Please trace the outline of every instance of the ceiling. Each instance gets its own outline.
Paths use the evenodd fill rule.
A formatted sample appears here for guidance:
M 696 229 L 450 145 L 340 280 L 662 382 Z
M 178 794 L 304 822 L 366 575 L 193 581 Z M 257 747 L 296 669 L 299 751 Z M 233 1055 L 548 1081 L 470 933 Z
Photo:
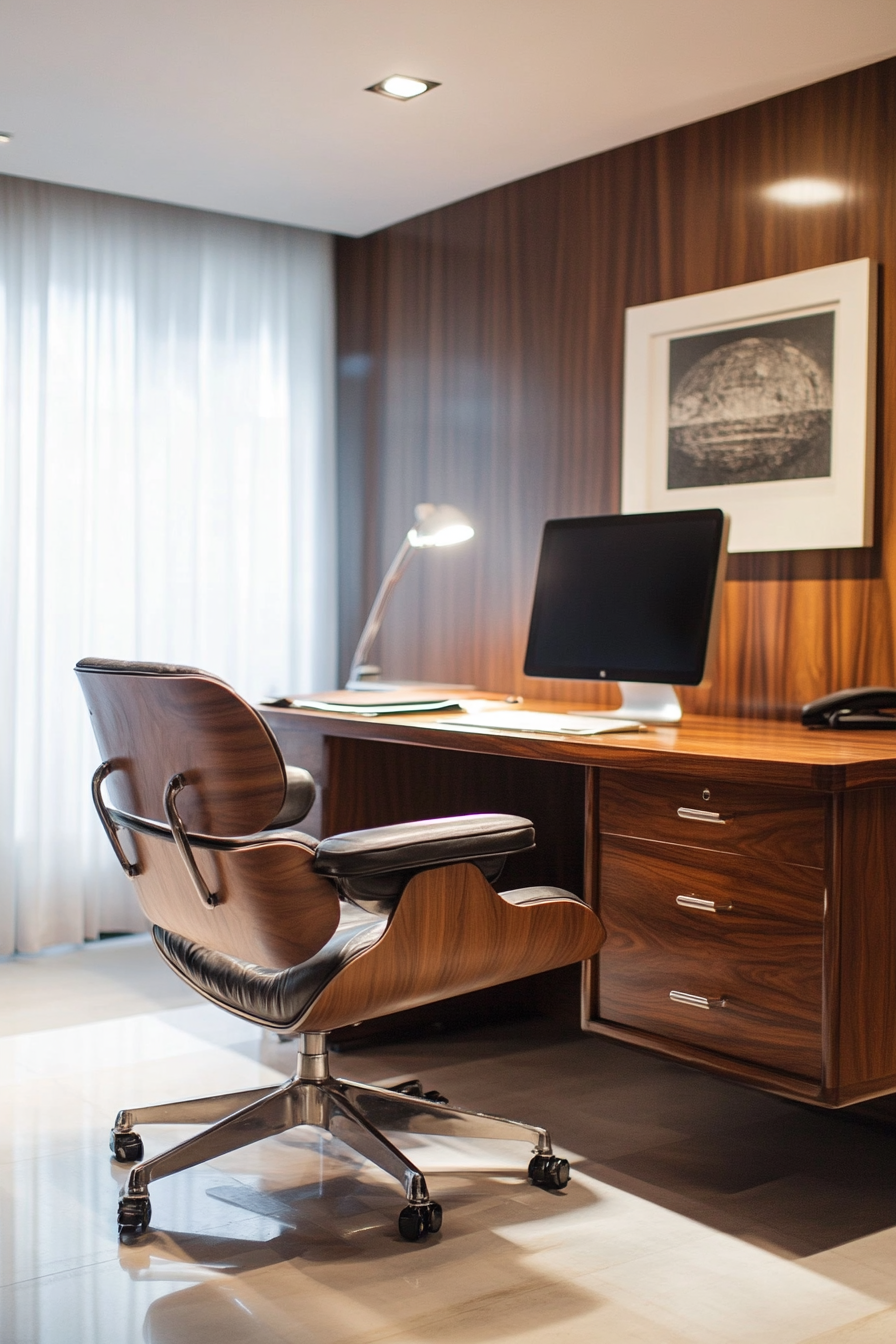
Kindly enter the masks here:
M 357 236 L 506 182 L 896 54 L 895 0 L 251 0 L 32 0 L 14 5 L 6 0 L 0 50 L 0 127 L 15 137 L 0 149 L 0 172 Z M 395 72 L 440 81 L 442 86 L 407 104 L 365 92 L 365 87 Z

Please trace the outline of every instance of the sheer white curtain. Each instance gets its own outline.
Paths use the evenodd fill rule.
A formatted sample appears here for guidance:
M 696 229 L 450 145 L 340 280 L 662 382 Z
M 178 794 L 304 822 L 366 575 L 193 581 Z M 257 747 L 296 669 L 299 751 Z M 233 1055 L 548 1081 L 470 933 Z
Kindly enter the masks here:
M 332 384 L 333 340 L 331 239 L 325 235 L 0 177 L 0 956 L 144 926 L 138 908 L 93 815 L 88 785 L 98 757 L 72 666 L 83 655 L 174 661 L 206 667 L 230 681 L 247 697 L 332 684 L 335 670 L 334 489 Z

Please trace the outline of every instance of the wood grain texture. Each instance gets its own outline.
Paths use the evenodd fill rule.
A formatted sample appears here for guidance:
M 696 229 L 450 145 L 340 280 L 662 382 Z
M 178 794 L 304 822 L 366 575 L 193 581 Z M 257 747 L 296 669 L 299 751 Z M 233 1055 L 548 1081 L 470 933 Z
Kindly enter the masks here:
M 820 869 L 695 848 L 603 834 L 601 842 L 600 892 L 597 906 L 600 910 L 604 895 L 604 882 L 611 879 L 615 889 L 623 890 L 627 884 L 633 893 L 651 893 L 650 897 L 686 938 L 692 932 L 736 942 L 740 919 L 764 926 L 773 942 L 778 920 L 813 925 L 820 939 L 824 907 L 824 873 Z M 715 913 L 676 905 L 678 894 L 712 900 L 723 909 Z
M 602 771 L 600 825 L 602 832 L 738 854 L 778 862 L 823 867 L 825 856 L 825 800 L 820 794 L 714 780 L 710 771 L 701 779 L 654 776 L 632 776 L 623 771 Z M 720 814 L 718 823 L 678 815 L 679 808 Z
M 896 515 L 891 484 L 896 466 L 896 154 L 896 61 L 892 60 L 505 186 L 359 240 L 337 241 L 340 373 L 339 410 L 343 662 L 347 660 L 374 592 L 421 499 L 448 500 L 469 513 L 478 531 L 471 544 L 418 556 L 392 602 L 377 655 L 390 675 L 454 680 L 551 699 L 570 695 L 570 683 L 529 682 L 521 674 L 542 523 L 548 518 L 616 511 L 619 498 L 624 308 L 865 256 L 881 261 L 876 545 L 868 550 L 733 556 L 724 595 L 719 664 L 712 689 L 683 691 L 686 710 L 761 717 L 793 717 L 802 702 L 838 687 L 896 682 Z M 805 175 L 835 179 L 847 188 L 842 204 L 796 209 L 767 200 L 762 188 L 779 179 Z M 594 704 L 612 692 L 584 684 L 573 693 Z
M 329 1030 L 400 1009 L 405 1009 L 580 961 L 598 951 L 604 935 L 595 913 L 575 899 L 549 900 L 516 907 L 497 894 L 474 865 L 460 864 L 416 875 L 407 886 L 384 936 L 376 945 L 350 962 L 325 988 L 300 1024 L 304 1030 Z
M 335 885 L 312 870 L 313 850 L 295 842 L 270 838 L 238 850 L 216 851 L 193 846 L 194 855 L 207 885 L 219 896 L 220 904 L 211 909 L 203 904 L 194 889 L 174 843 L 134 831 L 124 842 L 133 842 L 141 870 L 133 884 L 142 909 L 150 922 L 214 950 L 260 966 L 282 969 L 297 965 L 318 951 L 334 933 L 339 921 L 339 902 Z
M 671 1039 L 717 1049 L 721 1053 L 805 1077 L 822 1077 L 822 933 L 823 877 L 818 870 L 785 865 L 759 864 L 732 856 L 714 854 L 712 868 L 697 851 L 602 836 L 599 913 L 608 935 L 600 956 L 600 1018 L 666 1035 Z M 675 902 L 676 892 L 696 893 L 734 906 L 724 915 L 681 909 Z M 675 1002 L 668 996 L 673 990 L 725 1002 L 709 1010 Z
M 822 1092 L 817 1079 L 803 1078 L 744 1060 L 726 1056 L 714 1050 L 671 1039 L 664 1035 L 608 1022 L 594 1022 L 589 1024 L 589 1031 L 705 1071 L 773 1094 L 827 1107 L 839 1104 L 822 1099 Z
M 873 1081 L 896 1078 L 896 884 L 896 789 L 879 789 L 843 796 L 836 805 L 837 832 L 831 884 L 831 915 L 827 932 L 830 946 L 832 1009 L 829 1028 L 832 1044 L 827 1083 L 831 1095 L 847 1099 L 874 1094 Z
M 276 734 L 292 718 L 317 726 L 329 738 L 425 747 L 441 752 L 445 761 L 449 753 L 460 753 L 466 763 L 457 770 L 469 781 L 488 768 L 480 759 L 490 757 L 581 766 L 606 766 L 637 773 L 662 774 L 698 781 L 706 779 L 761 786 L 830 791 L 896 783 L 896 732 L 881 731 L 852 733 L 810 730 L 794 723 L 688 715 L 679 728 L 655 728 L 641 734 L 623 733 L 589 739 L 496 731 L 478 732 L 464 727 L 462 715 L 429 716 L 417 715 L 368 718 L 301 710 L 264 710 Z M 574 702 L 531 702 L 528 708 L 552 710 L 581 707 Z M 446 812 L 453 811 L 450 792 L 445 790 Z
M 286 773 L 273 734 L 259 714 L 224 683 L 205 675 L 149 675 L 79 670 L 78 675 L 88 707 L 101 758 L 115 766 L 103 785 L 108 802 L 126 813 L 167 824 L 162 801 L 168 781 L 177 773 L 185 775 L 187 786 L 177 799 L 177 808 L 188 831 L 221 836 L 248 835 L 264 828 L 276 818 L 286 794 Z

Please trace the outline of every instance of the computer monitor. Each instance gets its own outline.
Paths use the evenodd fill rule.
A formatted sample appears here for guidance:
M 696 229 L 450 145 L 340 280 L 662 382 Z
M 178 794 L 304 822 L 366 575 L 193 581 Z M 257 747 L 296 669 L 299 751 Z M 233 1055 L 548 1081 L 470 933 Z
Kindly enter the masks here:
M 716 508 L 675 512 L 569 518 L 547 521 L 544 530 L 524 669 L 527 676 L 620 683 L 624 704 L 615 714 L 648 722 L 677 722 L 682 711 L 673 685 L 699 685 L 714 655 L 727 552 L 728 516 Z

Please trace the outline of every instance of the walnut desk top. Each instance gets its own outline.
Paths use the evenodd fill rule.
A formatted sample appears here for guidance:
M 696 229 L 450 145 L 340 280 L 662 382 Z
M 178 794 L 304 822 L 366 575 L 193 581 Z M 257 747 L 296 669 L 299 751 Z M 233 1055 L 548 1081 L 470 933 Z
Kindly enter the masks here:
M 837 731 L 809 729 L 792 722 L 686 715 L 679 726 L 585 738 L 465 727 L 463 713 L 364 716 L 313 710 L 264 708 L 264 714 L 276 733 L 319 728 L 322 735 L 441 748 L 451 750 L 667 774 L 701 776 L 710 768 L 715 778 L 835 792 L 847 789 L 896 784 L 896 731 Z M 561 713 L 583 709 L 574 703 L 526 700 L 524 708 L 544 712 Z

